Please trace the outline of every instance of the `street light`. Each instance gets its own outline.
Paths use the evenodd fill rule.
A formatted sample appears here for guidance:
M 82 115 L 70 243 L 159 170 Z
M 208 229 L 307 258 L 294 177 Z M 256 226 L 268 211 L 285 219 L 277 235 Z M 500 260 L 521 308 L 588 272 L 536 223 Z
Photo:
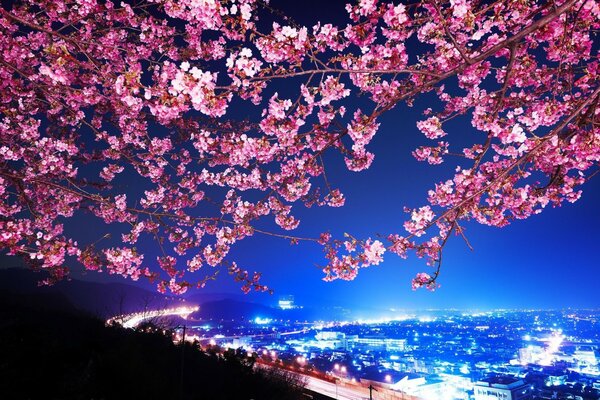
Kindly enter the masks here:
M 371 383 L 368 388 L 369 390 L 369 399 L 372 400 L 373 400 L 372 393 L 373 390 L 377 391 L 377 389 L 375 389 L 372 385 Z

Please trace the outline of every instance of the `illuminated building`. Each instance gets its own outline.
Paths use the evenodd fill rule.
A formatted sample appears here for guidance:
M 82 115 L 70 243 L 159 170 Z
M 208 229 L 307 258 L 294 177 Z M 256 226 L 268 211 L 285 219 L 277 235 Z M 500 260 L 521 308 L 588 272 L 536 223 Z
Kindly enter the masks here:
M 414 391 L 419 386 L 426 384 L 425 378 L 419 375 L 410 373 L 400 373 L 388 370 L 389 371 L 373 372 L 367 373 L 365 376 L 361 377 L 361 383 L 365 386 L 372 385 L 378 387 L 382 387 L 387 389 L 405 392 L 410 391 Z
M 530 345 L 519 349 L 519 360 L 522 365 L 533 364 L 537 363 L 542 360 L 545 354 L 544 349 L 540 346 Z
M 565 370 L 554 368 L 544 368 L 543 372 L 547 375 L 545 381 L 546 386 L 558 386 L 566 384 L 568 377 L 567 371 Z
M 412 385 L 402 386 L 402 380 L 398 388 L 398 389 L 407 394 L 423 400 L 453 400 L 457 398 L 464 397 L 453 387 L 449 383 L 439 379 L 427 379 L 425 382 L 417 381 Z
M 595 349 L 588 347 L 584 346 L 579 348 L 575 351 L 573 355 L 573 359 L 577 365 L 577 369 L 581 372 L 597 375 L 600 373 L 599 368 L 599 361 Z
M 343 339 L 345 338 L 345 334 L 340 332 L 332 331 L 319 331 L 314 337 L 318 340 L 332 340 Z
M 279 308 L 283 310 L 287 310 L 296 308 L 296 307 L 294 303 L 294 296 L 289 295 L 287 296 L 283 296 L 279 298 L 278 304 Z
M 393 350 L 404 351 L 406 347 L 406 339 L 392 339 L 379 336 L 367 336 L 365 337 L 358 337 L 348 338 L 349 343 L 360 346 L 360 345 L 372 348 L 386 350 L 390 351 Z
M 340 332 L 324 331 L 320 331 L 315 336 L 315 340 L 289 340 L 286 342 L 299 351 L 304 351 L 311 348 L 327 349 L 342 350 L 347 350 L 348 342 L 344 333 Z
M 233 338 L 231 345 L 232 346 L 227 346 L 235 349 L 240 348 L 247 348 L 250 346 L 252 339 L 250 336 L 242 336 Z
M 475 383 L 474 388 L 474 400 L 520 400 L 531 399 L 530 386 L 520 379 L 510 376 L 501 375 L 503 376 L 495 376 L 483 379 Z

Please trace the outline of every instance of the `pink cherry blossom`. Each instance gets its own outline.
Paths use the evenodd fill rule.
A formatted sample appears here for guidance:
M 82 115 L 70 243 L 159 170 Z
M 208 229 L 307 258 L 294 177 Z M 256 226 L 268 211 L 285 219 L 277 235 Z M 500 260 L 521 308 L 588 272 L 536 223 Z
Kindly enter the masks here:
M 191 287 L 203 287 L 224 269 L 244 290 L 269 290 L 259 282 L 261 275 L 241 268 L 231 259 L 238 241 L 267 234 L 295 243 L 308 242 L 324 248 L 324 280 L 354 279 L 362 268 L 382 264 L 391 252 L 402 258 L 417 255 L 433 269 L 417 275 L 411 286 L 436 289 L 444 246 L 454 235 L 467 240 L 465 225 L 477 223 L 499 228 L 568 202 L 577 202 L 600 160 L 599 101 L 600 66 L 593 42 L 600 27 L 599 0 L 561 0 L 551 5 L 500 0 L 490 5 L 466 0 L 412 2 L 361 0 L 346 6 L 347 18 L 338 25 L 325 20 L 310 27 L 298 24 L 254 0 L 153 0 L 119 4 L 94 0 L 45 2 L 18 0 L 0 8 L 0 248 L 51 274 L 44 284 L 67 278 L 70 267 L 152 280 L 159 291 L 181 294 Z M 296 235 L 301 207 L 342 207 L 347 199 L 336 181 L 337 162 L 356 173 L 369 168 L 375 159 L 372 143 L 390 110 L 408 106 L 423 114 L 414 128 L 401 121 L 399 134 L 423 133 L 415 149 L 397 149 L 400 158 L 412 152 L 416 160 L 456 167 L 431 185 L 421 204 L 411 205 L 404 223 L 378 240 L 325 233 L 313 238 Z M 94 237 L 83 243 L 70 233 L 83 214 L 88 217 Z M 454 119 L 469 120 L 473 129 L 455 133 Z M 145 258 L 141 248 L 156 251 Z

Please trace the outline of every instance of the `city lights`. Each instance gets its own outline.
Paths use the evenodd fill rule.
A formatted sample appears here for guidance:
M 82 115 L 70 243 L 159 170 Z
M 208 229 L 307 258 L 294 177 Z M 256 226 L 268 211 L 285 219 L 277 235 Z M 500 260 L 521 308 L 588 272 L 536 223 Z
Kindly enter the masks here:
M 311 323 L 255 317 L 250 324 L 226 324 L 213 322 L 189 327 L 185 338 L 225 349 L 244 349 L 245 357 L 253 357 L 255 348 L 260 355 L 255 362 L 262 368 L 282 368 L 307 376 L 312 384 L 327 393 L 327 385 L 331 385 L 328 393 L 333 397 L 342 390 L 351 398 L 361 398 L 360 390 L 371 385 L 379 391 L 390 390 L 421 400 L 485 400 L 517 391 L 541 394 L 543 390 L 563 390 L 568 384 L 565 373 L 557 366 L 568 365 L 588 382 L 596 379 L 600 391 L 600 375 L 597 343 L 563 328 L 573 316 L 573 310 L 566 317 L 557 312 L 539 312 L 497 311 L 492 313 L 457 313 L 441 316 L 414 317 L 400 321 L 384 319 L 365 321 L 322 321 Z M 582 325 L 587 332 L 596 323 L 600 329 L 600 313 L 588 316 L 591 325 Z M 540 381 L 528 381 L 526 376 L 544 376 Z M 181 330 L 177 330 L 175 340 L 181 340 Z M 520 340 L 506 340 L 507 336 Z

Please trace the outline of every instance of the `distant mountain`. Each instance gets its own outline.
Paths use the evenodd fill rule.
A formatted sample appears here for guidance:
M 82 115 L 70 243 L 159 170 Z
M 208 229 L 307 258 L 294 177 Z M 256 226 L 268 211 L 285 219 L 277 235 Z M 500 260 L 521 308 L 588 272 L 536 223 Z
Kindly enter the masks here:
M 21 294 L 44 294 L 53 293 L 62 295 L 67 302 L 71 303 L 74 307 L 102 318 L 113 316 L 118 314 L 139 311 L 145 309 L 159 309 L 179 304 L 185 300 L 168 296 L 131 285 L 119 283 L 101 283 L 76 280 L 64 281 L 51 286 L 38 286 L 37 282 L 45 278 L 44 272 L 34 272 L 30 270 L 19 268 L 11 268 L 7 269 L 0 269 L 0 290 Z
M 200 310 L 189 316 L 193 319 L 234 320 L 252 320 L 257 317 L 266 318 L 279 318 L 279 310 L 257 303 L 247 302 L 230 299 L 223 299 L 221 300 L 204 302 L 200 306 Z
M 226 298 L 220 300 L 194 303 L 200 305 L 199 311 L 189 316 L 193 319 L 234 320 L 253 320 L 258 317 L 265 318 L 298 321 L 337 320 L 347 319 L 347 310 L 334 307 L 314 308 L 312 307 L 287 310 L 267 306 L 262 304 Z
M 201 305 L 205 303 L 214 302 L 224 300 L 233 300 L 241 302 L 248 302 L 248 296 L 243 294 L 229 293 L 208 293 L 200 291 L 201 292 L 195 291 L 183 296 L 188 303 Z
M 120 314 L 141 311 L 145 309 L 157 309 L 175 306 L 182 303 L 200 305 L 200 310 L 192 318 L 220 320 L 252 320 L 256 317 L 304 321 L 327 319 L 349 319 L 349 310 L 338 307 L 312 307 L 284 310 L 259 303 L 250 301 L 247 295 L 232 293 L 217 293 L 193 292 L 182 298 L 166 296 L 154 291 L 123 283 L 104 283 L 85 281 L 74 279 L 57 283 L 52 286 L 38 286 L 38 282 L 46 277 L 44 271 L 36 272 L 23 268 L 0 269 L 0 291 L 34 295 L 59 294 L 64 304 L 69 303 L 76 309 L 82 310 L 104 319 Z

